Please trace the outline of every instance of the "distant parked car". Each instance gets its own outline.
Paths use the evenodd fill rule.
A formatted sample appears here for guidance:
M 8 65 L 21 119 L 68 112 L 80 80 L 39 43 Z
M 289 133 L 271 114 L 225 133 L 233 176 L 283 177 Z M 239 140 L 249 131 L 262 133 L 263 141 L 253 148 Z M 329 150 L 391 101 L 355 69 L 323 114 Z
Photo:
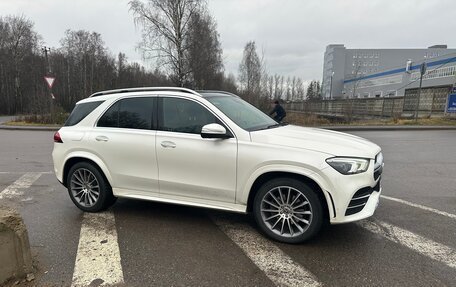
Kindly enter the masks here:
M 99 92 L 77 103 L 65 124 L 54 136 L 53 160 L 55 173 L 59 181 L 65 185 L 74 204 L 83 211 L 97 212 L 111 206 L 118 197 L 141 199 L 219 209 L 244 213 L 251 211 L 261 231 L 275 240 L 290 243 L 303 242 L 316 234 L 325 220 L 335 224 L 355 221 L 371 216 L 377 207 L 381 190 L 380 182 L 383 166 L 383 158 L 380 147 L 369 141 L 355 136 L 332 131 L 279 124 L 265 114 L 233 94 L 217 91 L 196 91 L 180 88 L 138 88 Z

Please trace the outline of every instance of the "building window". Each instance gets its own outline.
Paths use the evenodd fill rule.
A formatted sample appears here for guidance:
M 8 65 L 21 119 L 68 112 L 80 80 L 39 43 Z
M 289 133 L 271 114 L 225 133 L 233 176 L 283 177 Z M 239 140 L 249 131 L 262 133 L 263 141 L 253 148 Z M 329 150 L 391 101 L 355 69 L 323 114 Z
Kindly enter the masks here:
M 390 90 L 389 92 L 388 90 L 385 96 L 386 97 L 395 97 L 397 95 L 397 91 L 393 90 Z
M 377 91 L 375 92 L 374 93 L 374 97 L 377 98 L 381 97 L 382 95 L 382 91 Z
M 379 86 L 384 85 L 397 84 L 402 82 L 402 75 L 396 75 L 394 76 L 379 78 L 370 79 L 360 80 L 358 84 L 358 87 L 368 87 Z

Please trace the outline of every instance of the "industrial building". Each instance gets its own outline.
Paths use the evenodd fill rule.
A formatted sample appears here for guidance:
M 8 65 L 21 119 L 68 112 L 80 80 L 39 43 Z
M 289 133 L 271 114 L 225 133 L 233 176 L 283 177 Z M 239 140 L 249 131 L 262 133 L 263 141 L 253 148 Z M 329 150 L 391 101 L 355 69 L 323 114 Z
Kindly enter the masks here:
M 448 89 L 456 83 L 456 49 L 448 49 L 446 45 L 437 45 L 424 49 L 347 49 L 343 44 L 327 45 L 324 57 L 322 88 L 322 99 L 361 98 L 390 97 L 405 96 L 408 91 L 414 91 L 419 85 L 421 63 L 426 62 L 427 70 L 423 77 L 422 87 L 427 89 L 434 88 L 438 92 L 447 93 Z

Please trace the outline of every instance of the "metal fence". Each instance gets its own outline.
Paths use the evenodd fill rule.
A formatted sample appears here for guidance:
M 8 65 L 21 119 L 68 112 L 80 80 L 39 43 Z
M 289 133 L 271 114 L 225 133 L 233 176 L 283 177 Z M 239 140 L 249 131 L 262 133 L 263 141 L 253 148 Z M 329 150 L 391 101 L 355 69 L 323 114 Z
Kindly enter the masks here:
M 418 89 L 409 89 L 405 91 L 405 95 L 401 97 L 371 98 L 324 100 L 297 102 L 284 104 L 285 110 L 313 113 L 324 115 L 339 116 L 372 117 L 406 117 L 414 114 L 417 107 L 420 116 L 429 115 L 433 115 L 437 116 L 444 115 L 447 98 L 451 89 L 450 85 L 442 87 L 422 88 L 418 107 Z

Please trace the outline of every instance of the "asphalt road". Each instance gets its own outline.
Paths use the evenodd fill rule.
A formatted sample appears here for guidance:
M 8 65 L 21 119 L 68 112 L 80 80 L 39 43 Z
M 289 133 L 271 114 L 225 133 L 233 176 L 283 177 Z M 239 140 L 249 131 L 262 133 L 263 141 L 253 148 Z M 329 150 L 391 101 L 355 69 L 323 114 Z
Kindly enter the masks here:
M 323 286 L 456 286 L 456 130 L 450 131 L 366 131 L 353 133 L 371 140 L 383 148 L 386 163 L 383 178 L 383 197 L 375 215 L 364 222 L 325 227 L 321 234 L 309 242 L 298 245 L 287 245 L 266 240 L 256 232 L 252 219 L 248 216 L 174 205 L 120 199 L 111 211 L 114 216 L 122 279 L 122 286 L 278 286 L 282 279 L 292 282 L 292 278 L 300 278 L 297 270 L 304 270 L 313 276 L 314 281 Z M 73 206 L 65 189 L 57 181 L 51 171 L 52 132 L 34 131 L 12 131 L 0 130 L 0 192 L 25 175 L 40 175 L 29 188 L 24 188 L 19 196 L 8 199 L 1 199 L 2 203 L 17 207 L 21 213 L 27 226 L 37 269 L 37 279 L 22 286 L 70 286 L 74 280 L 75 268 L 84 214 Z M 269 269 L 263 265 L 265 261 L 278 263 Z M 95 280 L 90 286 L 96 286 L 102 282 Z M 249 238 L 256 238 L 255 242 L 248 242 Z M 310 286 L 303 283 L 293 286 Z M 401 203 L 391 198 L 406 201 Z

